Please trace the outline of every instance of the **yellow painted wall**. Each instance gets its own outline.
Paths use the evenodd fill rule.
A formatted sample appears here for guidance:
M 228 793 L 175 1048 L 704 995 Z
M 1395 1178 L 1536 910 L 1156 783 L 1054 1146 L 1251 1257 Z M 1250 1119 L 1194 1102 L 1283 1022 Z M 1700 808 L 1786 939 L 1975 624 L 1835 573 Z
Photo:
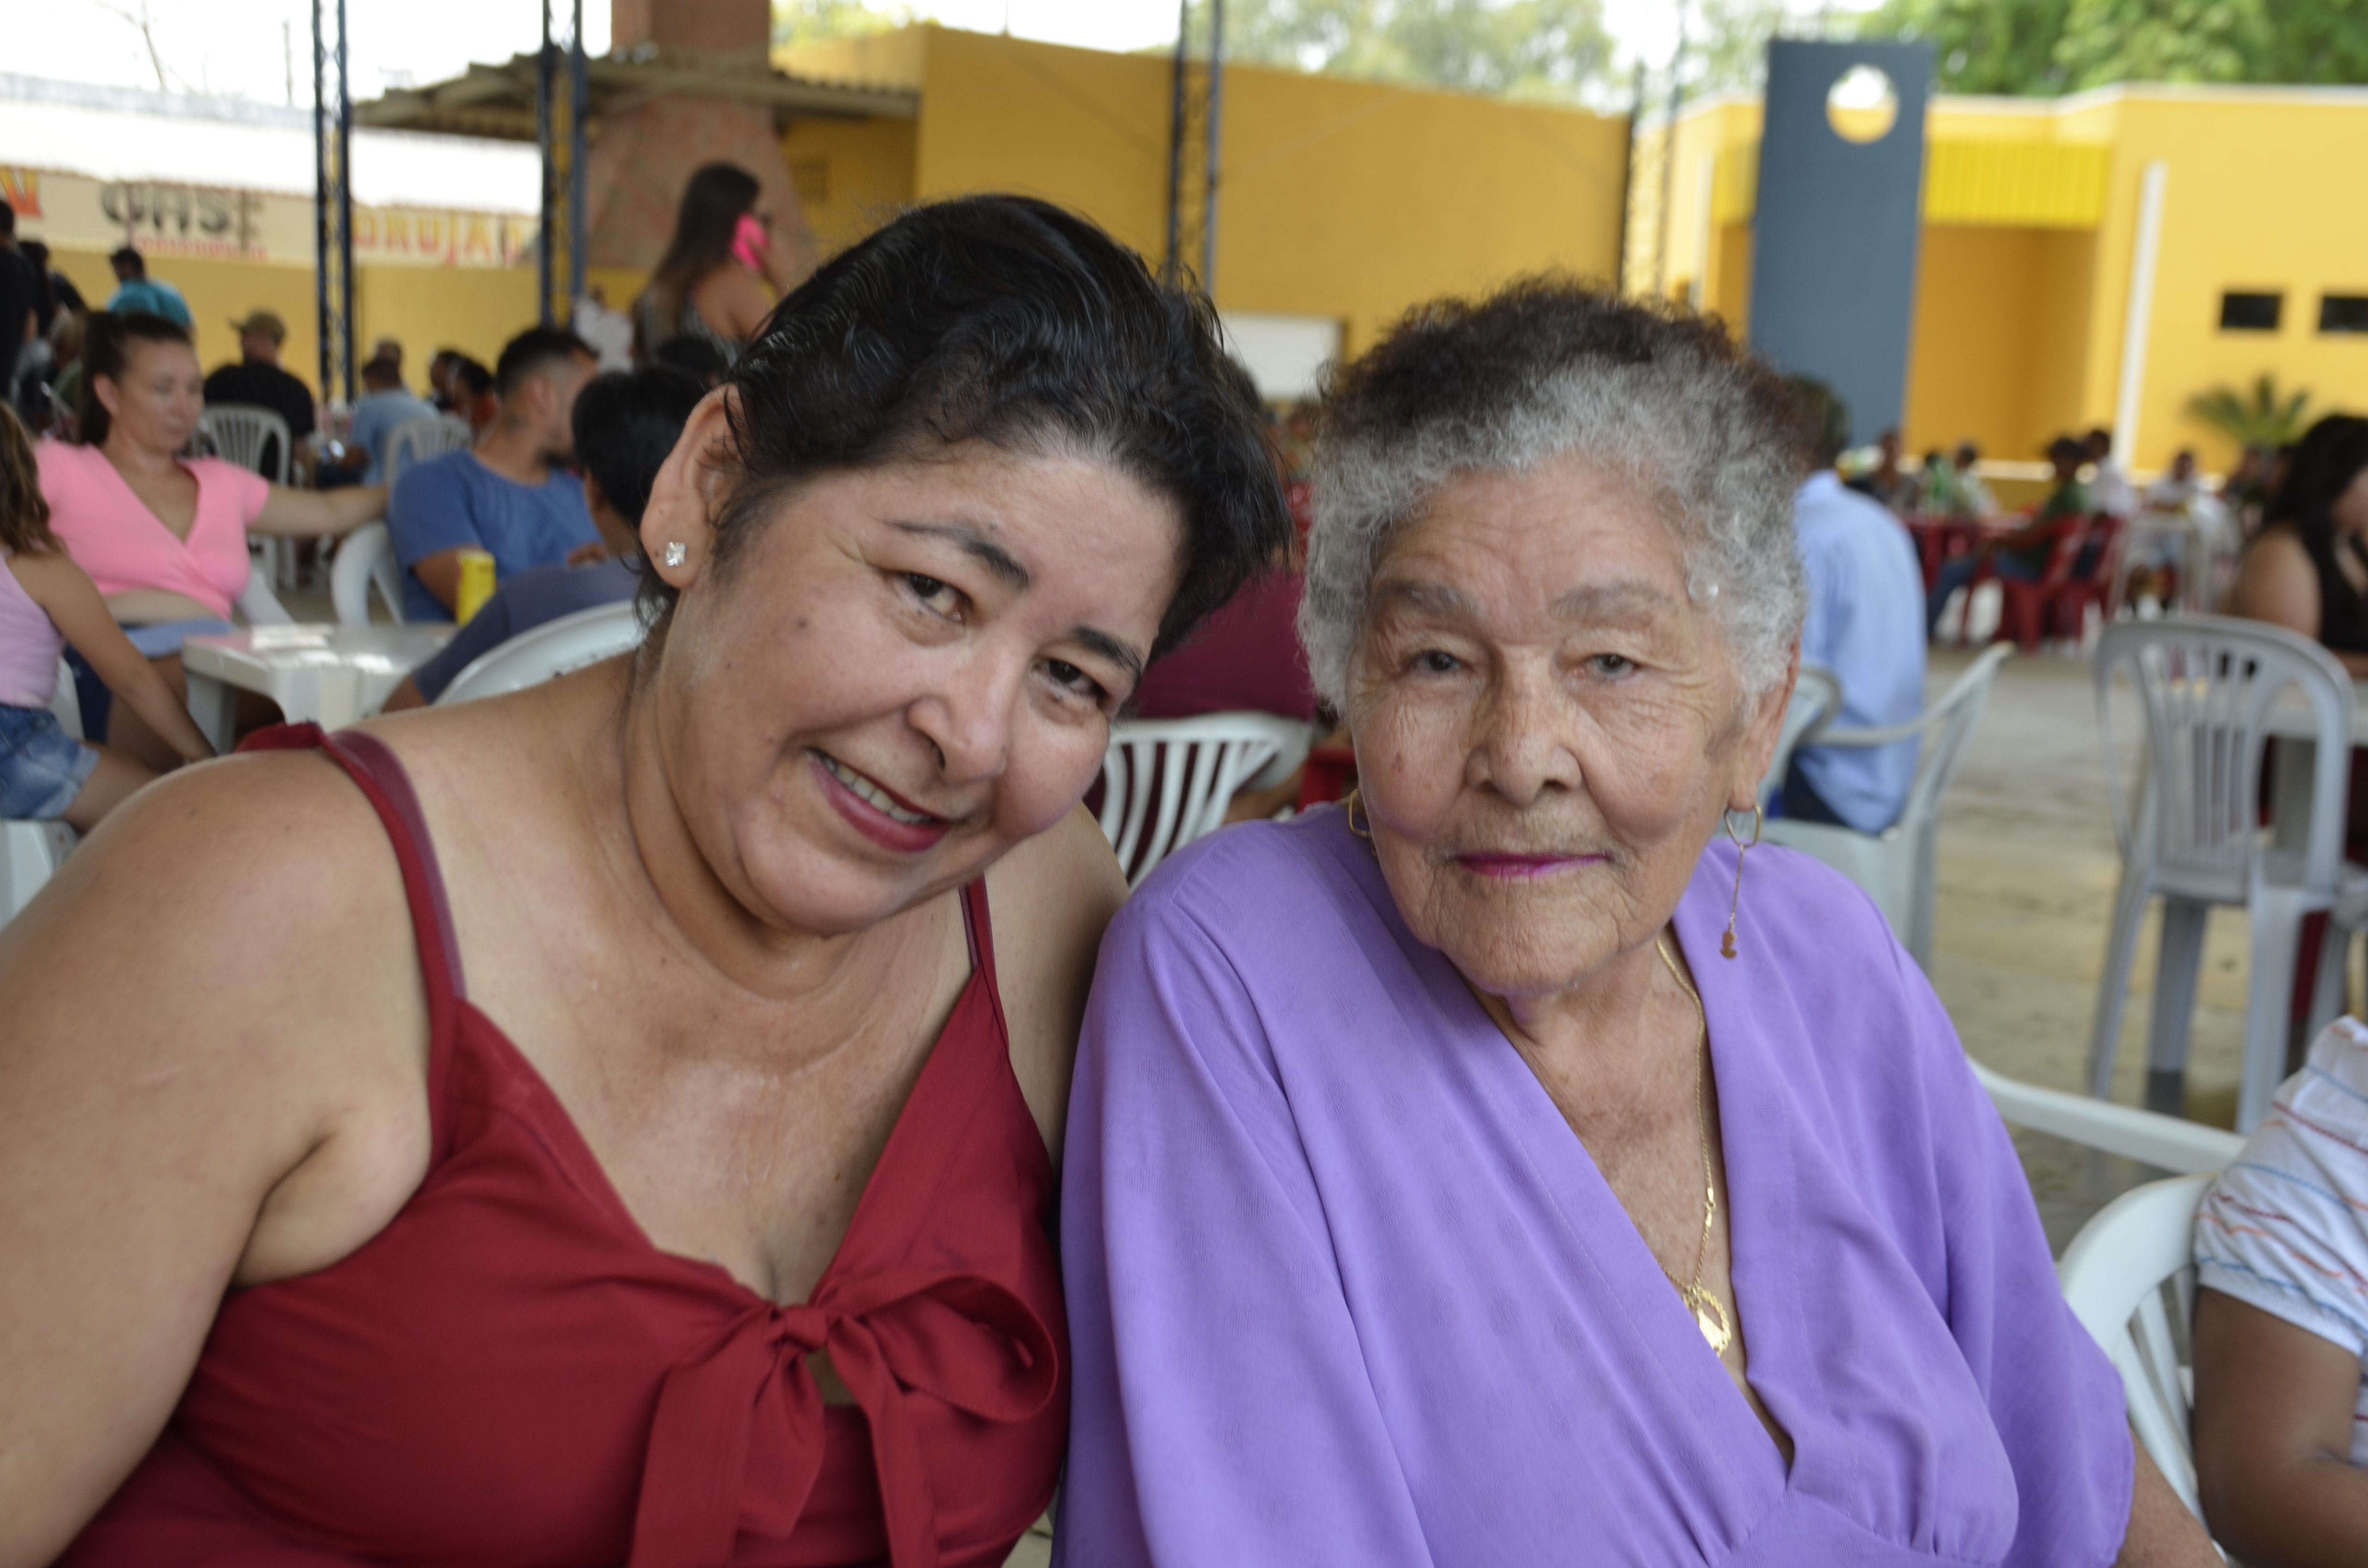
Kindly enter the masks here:
M 917 131 L 916 193 L 921 199 L 985 191 L 1007 191 L 1035 196 L 1076 209 L 1156 263 L 1164 246 L 1169 98 L 1167 61 L 1158 56 L 1105 53 L 932 27 L 926 28 L 928 59 Z M 1224 280 L 1224 252 L 1220 250 L 1219 278 Z
M 1914 454 L 1973 438 L 1989 459 L 2032 460 L 2053 436 L 2100 422 L 2090 412 L 2087 371 L 2094 235 L 2078 230 L 1932 224 L 1922 232 L 1903 437 Z
M 1749 287 L 1754 234 L 1748 223 L 1730 223 L 1720 227 L 1707 287 L 1701 301 L 1702 310 L 1724 319 L 1736 335 L 1748 338 L 1749 321 Z
M 509 338 L 538 322 L 537 273 L 533 268 L 450 268 L 391 267 L 357 268 L 356 313 L 357 355 L 366 357 L 378 337 L 393 336 L 404 345 L 405 379 L 424 393 L 429 359 L 438 348 L 454 347 L 491 368 Z M 297 370 L 311 380 L 310 360 Z M 310 290 L 311 273 L 300 273 Z
M 1247 66 L 1225 72 L 1215 299 L 1227 310 L 1334 317 L 1345 324 L 1344 348 L 1354 353 L 1411 305 L 1440 294 L 1479 292 L 1519 274 L 1554 267 L 1605 278 L 1616 271 L 1626 134 L 1622 119 Z M 1165 252 L 1170 68 L 1163 56 L 1109 54 L 928 27 L 914 194 L 925 198 L 990 189 L 1019 190 L 1076 208 L 1155 261 Z
M 817 119 L 797 120 L 787 128 L 782 142 L 784 156 L 795 179 L 804 212 L 826 256 L 838 252 L 875 230 L 915 200 L 917 129 L 914 121 L 883 119 L 865 121 Z
M 455 347 L 491 367 L 506 341 L 536 320 L 535 274 L 531 268 L 357 267 L 356 326 L 358 352 L 364 354 L 381 336 L 393 336 L 404 346 L 406 379 L 424 392 L 428 358 L 439 347 Z M 253 262 L 173 258 L 152 262 L 150 275 L 177 287 L 191 308 L 199 362 L 210 369 L 238 358 L 238 339 L 229 324 L 258 307 L 279 312 L 290 331 L 281 353 L 285 367 L 311 386 L 318 375 L 317 307 L 313 269 Z M 95 307 L 103 305 L 117 287 L 104 254 L 97 251 L 54 250 L 52 260 Z
M 2246 383 L 2268 370 L 2286 388 L 2310 388 L 2315 412 L 2368 412 L 2368 335 L 2322 335 L 2316 330 L 2322 293 L 2368 294 L 2368 181 L 2339 149 L 2368 145 L 2368 93 L 2229 95 L 2211 101 L 2155 89 L 2121 104 L 2115 169 L 2135 226 L 2135 193 L 2146 162 L 2159 158 L 2167 166 L 2164 209 L 2138 440 L 2139 466 L 2160 464 L 2180 445 L 2194 445 L 2207 468 L 2234 460 L 2232 449 L 2183 415 L 2188 397 L 2218 382 Z M 2283 290 L 2283 319 L 2277 334 L 2222 333 L 2217 326 L 2221 293 L 2229 289 Z M 2127 242 L 2101 256 L 2098 335 L 2117 374 L 2127 295 Z

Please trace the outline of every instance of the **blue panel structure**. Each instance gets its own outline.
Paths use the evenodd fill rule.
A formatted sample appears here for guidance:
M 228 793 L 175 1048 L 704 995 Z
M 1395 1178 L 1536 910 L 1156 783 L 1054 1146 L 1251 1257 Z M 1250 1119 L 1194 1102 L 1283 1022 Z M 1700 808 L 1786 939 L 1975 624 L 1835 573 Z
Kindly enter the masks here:
M 1835 42 L 1777 40 L 1770 44 L 1757 193 L 1749 333 L 1753 347 L 1788 373 L 1811 375 L 1829 383 L 1849 404 L 1858 443 L 1900 423 L 1907 378 L 1918 245 L 1926 109 L 1934 72 L 1930 43 Z M 1888 75 L 1896 98 L 1896 115 L 1886 133 L 1863 143 L 1844 139 L 1827 116 L 1828 94 L 1844 74 L 1863 64 Z

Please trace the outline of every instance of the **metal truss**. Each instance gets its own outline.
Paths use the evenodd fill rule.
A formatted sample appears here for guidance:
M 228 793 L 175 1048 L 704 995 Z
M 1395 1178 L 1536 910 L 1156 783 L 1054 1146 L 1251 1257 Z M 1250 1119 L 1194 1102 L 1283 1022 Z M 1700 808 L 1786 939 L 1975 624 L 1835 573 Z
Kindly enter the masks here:
M 573 319 L 575 301 L 584 294 L 586 238 L 585 197 L 586 129 L 589 109 L 587 66 L 583 42 L 583 0 L 559 0 L 566 11 L 555 17 L 554 0 L 541 0 L 541 47 L 537 59 L 537 130 L 541 165 L 541 192 L 539 244 L 541 313 L 545 325 L 568 324 Z
M 1167 244 L 1163 275 L 1172 284 L 1192 280 L 1213 297 L 1221 147 L 1224 0 L 1182 0 L 1174 63 Z M 1206 19 L 1203 64 L 1196 66 L 1193 57 L 1196 11 Z
M 315 269 L 320 369 L 319 394 L 324 401 L 354 402 L 356 388 L 353 337 L 354 308 L 350 170 L 352 106 L 347 70 L 347 39 L 345 0 L 313 0 L 313 16 L 315 153 L 316 156 Z

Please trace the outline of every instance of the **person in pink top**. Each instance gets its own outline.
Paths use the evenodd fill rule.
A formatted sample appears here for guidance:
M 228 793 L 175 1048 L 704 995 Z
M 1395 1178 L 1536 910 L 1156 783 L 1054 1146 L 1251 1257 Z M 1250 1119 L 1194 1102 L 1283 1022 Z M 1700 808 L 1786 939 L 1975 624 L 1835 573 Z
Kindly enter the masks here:
M 49 708 L 62 651 L 70 641 L 115 691 L 188 761 L 211 757 L 213 750 L 163 679 L 118 629 L 88 575 L 67 556 L 50 528 L 29 438 L 12 410 L 0 403 L 0 818 L 63 820 L 84 832 L 157 774 L 122 751 L 86 743 L 67 733 Z
M 222 460 L 184 458 L 203 408 L 203 377 L 188 332 L 169 320 L 139 312 L 93 315 L 86 335 L 80 447 L 46 439 L 38 449 L 40 485 L 55 534 L 103 595 L 108 609 L 176 693 L 187 694 L 178 649 L 188 634 L 227 631 L 233 608 L 247 585 L 249 532 L 301 537 L 340 534 L 384 514 L 384 487 L 356 487 L 318 494 L 281 487 Z M 172 765 L 176 753 L 136 712 L 118 710 L 106 737 L 159 769 Z

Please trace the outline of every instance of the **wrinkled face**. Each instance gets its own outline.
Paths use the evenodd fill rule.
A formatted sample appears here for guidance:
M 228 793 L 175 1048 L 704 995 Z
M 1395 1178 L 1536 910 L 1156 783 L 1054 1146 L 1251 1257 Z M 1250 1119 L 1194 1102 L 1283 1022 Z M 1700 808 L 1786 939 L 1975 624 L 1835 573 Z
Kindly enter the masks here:
M 720 582 L 709 571 L 718 482 L 687 459 L 718 430 L 719 393 L 700 409 L 657 483 L 641 528 L 643 550 L 682 593 L 653 684 L 672 791 L 707 862 L 733 897 L 765 925 L 808 932 L 857 931 L 973 878 L 1012 846 L 1052 826 L 1075 806 L 1099 773 L 1114 713 L 1131 694 L 1178 581 L 1182 530 L 1175 506 L 1102 461 L 1070 456 L 1023 456 L 970 444 L 932 460 L 819 478 L 779 502 Z M 681 566 L 665 565 L 669 542 L 687 546 Z
M 203 406 L 203 377 L 195 351 L 186 345 L 131 339 L 121 377 L 95 377 L 92 390 L 109 415 L 111 432 L 139 448 L 162 452 L 179 451 L 193 437 Z
M 1407 926 L 1490 995 L 1536 998 L 1571 988 L 1615 955 L 1650 941 L 1667 921 L 1725 809 L 1748 809 L 1774 745 L 1791 676 L 1747 702 L 1720 626 L 1689 599 L 1679 540 L 1644 496 L 1581 457 L 1563 455 L 1526 473 L 1470 473 L 1452 480 L 1390 545 L 1373 581 L 1371 617 L 1351 678 L 1351 720 L 1362 797 L 1383 872 Z

